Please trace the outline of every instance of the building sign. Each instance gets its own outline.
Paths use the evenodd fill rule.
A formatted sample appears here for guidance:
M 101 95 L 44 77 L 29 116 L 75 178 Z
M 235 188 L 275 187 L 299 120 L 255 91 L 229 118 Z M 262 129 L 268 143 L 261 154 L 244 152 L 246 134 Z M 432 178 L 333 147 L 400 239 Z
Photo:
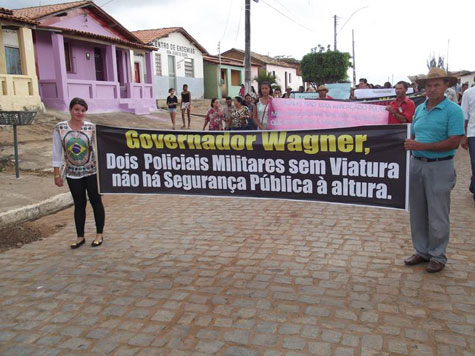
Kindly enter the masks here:
M 168 55 L 178 56 L 187 58 L 191 53 L 191 55 L 195 54 L 195 49 L 192 47 L 182 45 L 178 45 L 173 43 L 169 43 L 161 41 L 155 41 L 155 46 L 161 49 L 164 49 Z

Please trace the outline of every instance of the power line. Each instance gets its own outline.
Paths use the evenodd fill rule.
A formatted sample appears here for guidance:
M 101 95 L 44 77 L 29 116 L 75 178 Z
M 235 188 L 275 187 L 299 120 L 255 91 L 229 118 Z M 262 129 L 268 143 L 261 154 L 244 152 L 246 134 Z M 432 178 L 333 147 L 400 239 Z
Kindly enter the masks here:
M 242 3 L 241 8 L 239 13 L 240 13 L 238 25 L 236 33 L 235 42 L 236 43 L 238 39 L 240 28 L 240 26 L 242 18 L 243 9 L 244 7 L 244 3 Z
M 294 17 L 295 17 L 293 13 L 281 2 L 278 0 L 273 0 L 276 2 L 282 7 L 291 15 Z
M 263 3 L 286 18 L 292 22 L 305 29 L 311 32 L 313 32 L 315 31 L 301 24 L 278 9 L 274 7 L 265 1 L 263 0 L 260 1 Z
M 110 3 L 114 1 L 115 0 L 110 0 L 104 3 L 105 4 L 100 5 L 101 8 Z
M 221 40 L 223 40 L 225 36 L 228 26 L 231 12 L 233 1 L 234 0 L 230 0 L 229 3 L 228 13 L 225 28 L 223 34 L 221 38 Z

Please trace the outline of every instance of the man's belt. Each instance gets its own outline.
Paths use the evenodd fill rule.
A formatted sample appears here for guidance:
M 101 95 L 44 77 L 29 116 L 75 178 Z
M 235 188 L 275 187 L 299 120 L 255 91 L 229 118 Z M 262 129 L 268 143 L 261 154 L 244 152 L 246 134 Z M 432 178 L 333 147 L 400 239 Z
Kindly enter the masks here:
M 425 162 L 430 162 L 443 161 L 452 159 L 455 157 L 453 156 L 454 155 L 445 157 L 439 158 L 431 158 L 421 157 L 415 156 L 413 155 L 414 158 Z

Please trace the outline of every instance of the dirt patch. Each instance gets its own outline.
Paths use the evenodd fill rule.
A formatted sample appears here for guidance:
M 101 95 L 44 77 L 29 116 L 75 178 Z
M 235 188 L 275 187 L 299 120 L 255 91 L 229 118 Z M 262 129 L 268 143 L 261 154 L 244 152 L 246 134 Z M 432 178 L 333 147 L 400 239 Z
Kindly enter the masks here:
M 53 235 L 63 229 L 70 220 L 71 222 L 72 216 L 70 209 L 61 212 L 44 217 L 35 221 L 26 222 L 8 229 L 2 230 L 0 232 L 0 253 L 13 248 L 19 248 L 26 244 L 36 241 L 38 241 Z

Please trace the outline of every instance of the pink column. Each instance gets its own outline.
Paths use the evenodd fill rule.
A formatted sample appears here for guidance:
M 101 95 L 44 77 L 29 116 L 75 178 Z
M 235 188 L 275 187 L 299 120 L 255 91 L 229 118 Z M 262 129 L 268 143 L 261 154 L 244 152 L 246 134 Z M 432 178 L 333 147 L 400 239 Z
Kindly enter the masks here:
M 58 33 L 52 33 L 52 41 L 53 53 L 55 72 L 55 76 L 58 95 L 58 98 L 64 100 L 66 105 L 69 96 L 67 89 L 67 76 L 65 59 L 64 40 L 63 35 Z
M 116 82 L 118 81 L 117 67 L 116 52 L 116 46 L 112 44 L 107 46 L 106 47 L 106 77 L 107 81 Z
M 146 75 L 145 82 L 151 84 L 153 84 L 153 74 L 154 69 L 152 57 L 153 56 L 153 52 L 147 52 L 146 54 L 145 52 L 145 57 Z

